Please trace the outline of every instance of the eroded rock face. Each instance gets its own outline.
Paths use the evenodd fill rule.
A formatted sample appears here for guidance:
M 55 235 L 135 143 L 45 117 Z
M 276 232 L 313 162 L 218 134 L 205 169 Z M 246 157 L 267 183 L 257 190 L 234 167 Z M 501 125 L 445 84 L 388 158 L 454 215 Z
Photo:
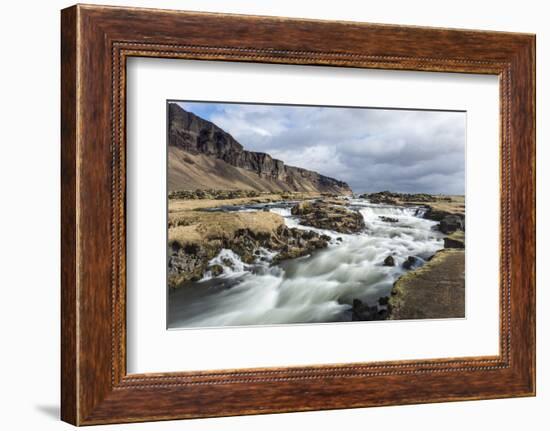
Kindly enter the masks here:
M 330 239 L 330 237 L 311 231 L 305 231 L 295 228 L 290 228 L 283 226 L 278 230 L 278 234 L 283 241 L 284 245 L 279 248 L 279 252 L 275 257 L 273 261 L 276 263 L 288 259 L 300 257 L 309 254 L 315 250 L 324 248 L 328 246 Z
M 188 244 L 182 247 L 176 242 L 169 245 L 168 270 L 168 283 L 169 287 L 175 287 L 182 283 L 190 281 L 197 281 L 201 279 L 208 266 L 208 262 L 222 249 L 222 243 L 211 243 L 203 246 L 196 244 Z
M 330 202 L 318 201 L 304 201 L 299 203 L 291 209 L 291 214 L 299 217 L 301 224 L 318 228 L 349 234 L 358 232 L 365 228 L 363 217 L 359 212 L 349 209 L 342 205 L 336 205 Z
M 261 177 L 285 183 L 288 190 L 301 191 L 314 191 L 341 194 L 351 194 L 351 189 L 347 183 L 325 176 L 313 171 L 286 165 L 283 161 L 272 158 L 269 154 L 245 150 L 241 144 L 228 133 L 211 122 L 185 110 L 175 103 L 169 103 L 169 145 L 177 147 L 192 153 L 200 153 L 215 158 L 220 159 L 233 166 L 255 172 Z
M 435 221 L 440 221 L 449 214 L 448 212 L 439 210 L 436 210 L 430 207 L 428 207 L 424 215 L 424 218 Z

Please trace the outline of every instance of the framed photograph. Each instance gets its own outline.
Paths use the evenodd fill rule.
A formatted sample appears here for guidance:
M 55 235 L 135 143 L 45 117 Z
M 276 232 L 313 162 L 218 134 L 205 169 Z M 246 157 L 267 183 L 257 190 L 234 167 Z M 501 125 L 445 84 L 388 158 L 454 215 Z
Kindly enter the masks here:
M 523 34 L 81 5 L 62 10 L 62 153 L 62 420 L 82 425 L 528 396 L 535 395 L 535 35 Z

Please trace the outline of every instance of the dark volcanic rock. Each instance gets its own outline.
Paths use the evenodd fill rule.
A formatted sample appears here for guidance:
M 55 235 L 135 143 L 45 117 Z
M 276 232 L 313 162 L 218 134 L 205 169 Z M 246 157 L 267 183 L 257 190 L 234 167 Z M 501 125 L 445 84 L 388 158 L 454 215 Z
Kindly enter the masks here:
M 364 321 L 385 320 L 388 316 L 387 310 L 383 309 L 379 310 L 376 305 L 370 306 L 362 301 L 358 299 L 354 299 L 352 307 L 352 321 Z
M 168 283 L 170 287 L 174 287 L 182 283 L 189 281 L 197 281 L 201 279 L 208 266 L 208 261 L 214 257 L 221 249 L 221 244 L 210 244 L 203 246 L 192 244 L 187 245 L 183 247 L 176 242 L 169 245 L 168 272 Z
M 385 222 L 390 223 L 396 223 L 400 221 L 396 218 L 384 216 L 379 216 L 380 219 Z
M 389 255 L 384 259 L 383 264 L 385 266 L 395 266 L 395 262 L 393 256 Z
M 317 233 L 312 231 L 306 231 L 299 229 L 282 226 L 277 229 L 275 235 L 258 235 L 246 229 L 237 233 L 234 239 L 229 242 L 226 247 L 231 249 L 240 256 L 245 263 L 252 263 L 257 257 L 256 251 L 262 247 L 270 250 L 280 252 L 274 257 L 273 262 L 276 263 L 288 259 L 300 257 L 309 254 L 314 251 L 328 246 L 329 237 Z
M 383 296 L 385 297 L 380 297 L 378 300 L 379 305 L 383 306 L 387 306 L 389 301 L 389 297 L 387 296 Z
M 445 215 L 440 222 L 439 226 L 439 230 L 444 233 L 449 234 L 458 230 L 464 230 L 464 226 L 463 217 L 456 215 Z
M 423 217 L 434 221 L 443 222 L 444 220 L 444 225 L 450 226 L 455 224 L 460 227 L 456 229 L 465 230 L 464 215 L 459 213 L 453 213 L 441 210 L 434 209 L 427 204 Z
M 169 145 L 177 147 L 192 153 L 198 153 L 222 160 L 230 165 L 257 173 L 260 177 L 285 183 L 291 191 L 313 191 L 338 194 L 351 194 L 351 189 L 347 183 L 304 169 L 286 165 L 283 161 L 272 158 L 269 154 L 245 150 L 241 144 L 228 133 L 214 124 L 192 113 L 185 110 L 175 103 L 169 103 Z M 303 183 L 313 184 L 314 190 L 304 188 Z
M 410 270 L 411 269 L 417 267 L 421 263 L 420 259 L 414 256 L 408 256 L 407 260 L 404 261 L 402 265 L 404 269 Z
M 465 248 L 464 246 L 464 242 L 462 241 L 457 241 L 451 238 L 447 237 L 445 238 L 444 239 L 444 248 Z
M 304 256 L 318 249 L 326 248 L 330 240 L 330 237 L 311 231 L 305 231 L 295 228 L 290 228 L 283 226 L 278 231 L 279 236 L 284 239 L 284 245 L 271 244 L 271 248 L 280 250 L 273 260 L 274 264 L 284 260 Z
M 392 192 L 388 191 L 380 191 L 382 192 L 370 193 L 361 194 L 360 198 L 367 199 L 372 203 L 395 205 L 400 201 L 403 202 L 432 202 L 443 199 L 429 194 L 423 193 L 417 193 L 413 194 Z
M 212 275 L 213 276 L 215 277 L 221 275 L 223 272 L 223 267 L 220 265 L 214 265 L 210 267 L 210 271 Z
M 368 199 L 371 203 L 380 204 L 397 205 L 400 194 L 387 191 L 381 191 L 383 192 L 371 193 L 367 193 L 359 196 L 363 199 Z
M 456 231 L 444 238 L 444 247 L 447 248 L 453 248 L 464 249 L 465 247 L 465 235 L 463 231 Z
M 363 218 L 361 214 L 355 210 L 351 210 L 341 205 L 336 205 L 331 202 L 317 201 L 303 201 L 294 206 L 291 210 L 291 214 L 299 216 L 301 224 L 348 234 L 355 233 L 362 230 L 365 226 Z
M 444 211 L 436 210 L 430 207 L 429 206 L 424 214 L 424 218 L 435 221 L 441 221 L 445 216 L 449 215 L 449 213 Z

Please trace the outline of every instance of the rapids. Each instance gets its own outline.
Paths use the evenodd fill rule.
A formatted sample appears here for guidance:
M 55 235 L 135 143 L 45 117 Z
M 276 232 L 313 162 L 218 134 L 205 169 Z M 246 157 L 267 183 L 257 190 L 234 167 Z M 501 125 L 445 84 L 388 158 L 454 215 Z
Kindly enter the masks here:
M 350 199 L 349 205 L 362 214 L 366 227 L 363 232 L 348 235 L 300 225 L 298 219 L 290 214 L 291 202 L 281 202 L 268 205 L 269 210 L 283 216 L 287 226 L 323 233 L 331 237 L 329 246 L 310 255 L 271 266 L 270 262 L 275 253 L 262 249 L 255 263 L 249 265 L 242 262 L 237 254 L 224 248 L 210 263 L 222 265 L 223 273 L 215 277 L 207 272 L 203 278 L 192 286 L 179 288 L 169 293 L 168 310 L 168 328 L 237 326 L 244 325 L 268 325 L 351 321 L 351 304 L 355 298 L 372 305 L 378 304 L 378 299 L 389 295 L 394 281 L 406 271 L 401 265 L 410 256 L 417 257 L 417 267 L 443 247 L 443 236 L 433 228 L 438 223 L 422 218 L 425 209 L 418 207 L 402 207 L 370 203 L 361 199 Z M 262 211 L 258 205 L 216 208 L 217 211 Z M 388 255 L 392 255 L 396 265 L 392 267 L 382 266 L 383 261 Z M 397 222 L 382 221 L 381 217 L 397 218 Z

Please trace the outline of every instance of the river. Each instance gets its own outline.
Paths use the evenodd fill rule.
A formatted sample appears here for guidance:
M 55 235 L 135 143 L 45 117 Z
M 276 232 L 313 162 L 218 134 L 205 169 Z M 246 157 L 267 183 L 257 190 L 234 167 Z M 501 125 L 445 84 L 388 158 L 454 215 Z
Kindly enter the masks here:
M 257 262 L 251 265 L 244 264 L 234 252 L 225 249 L 211 262 L 223 265 L 223 273 L 214 278 L 208 273 L 192 286 L 185 286 L 169 292 L 168 311 L 168 328 L 174 328 L 340 322 L 352 320 L 351 304 L 355 298 L 372 305 L 378 305 L 378 300 L 389 295 L 394 281 L 406 271 L 401 264 L 411 255 L 417 258 L 414 266 L 419 266 L 438 250 L 443 248 L 443 235 L 434 229 L 437 222 L 422 218 L 424 209 L 419 207 L 402 207 L 373 203 L 360 199 L 349 199 L 349 205 L 360 212 L 365 222 L 365 230 L 356 234 L 346 234 L 304 226 L 290 212 L 291 202 L 280 202 L 269 205 L 269 210 L 283 216 L 287 226 L 307 230 L 312 230 L 331 236 L 329 246 L 310 255 L 273 265 L 269 264 L 274 254 L 263 249 Z M 219 211 L 262 211 L 258 205 L 224 207 L 213 209 Z M 393 256 L 396 265 L 389 267 L 382 264 L 387 255 Z M 399 221 L 393 223 L 381 217 L 390 217 Z

